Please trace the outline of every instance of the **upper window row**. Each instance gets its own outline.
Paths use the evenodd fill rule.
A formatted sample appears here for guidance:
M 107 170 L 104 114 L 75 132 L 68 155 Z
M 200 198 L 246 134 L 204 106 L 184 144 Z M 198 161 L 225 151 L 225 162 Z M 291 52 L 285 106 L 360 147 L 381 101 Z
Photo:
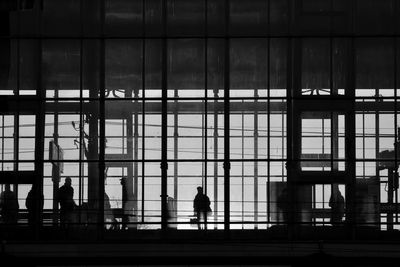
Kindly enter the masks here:
M 226 34 L 244 36 L 258 35 L 317 34 L 395 34 L 400 27 L 399 5 L 396 0 L 256 0 L 245 1 L 241 0 L 96 0 L 89 1 L 81 0 L 28 0 L 24 1 L 8 0 L 0 3 L 1 22 L 0 35 L 32 35 L 41 34 L 53 36 L 96 36 L 103 34 L 110 36 L 161 36 L 165 33 L 170 36 L 177 35 L 187 36 L 222 35 Z
M 226 66 L 225 41 L 220 39 L 191 39 L 168 39 L 166 43 L 159 39 L 144 40 L 120 39 L 107 39 L 103 44 L 98 40 L 85 40 L 49 39 L 41 41 L 35 40 L 0 40 L 0 95 L 36 95 L 39 88 L 44 88 L 46 98 L 99 98 L 103 89 L 106 98 L 123 98 L 162 97 L 162 88 L 167 87 L 169 97 L 224 97 L 224 89 L 226 85 L 226 75 L 229 75 L 230 97 L 286 97 L 287 81 L 291 80 L 297 95 L 342 95 L 353 96 L 353 85 L 356 97 L 375 98 L 379 101 L 399 96 L 400 69 L 398 67 L 400 60 L 400 40 L 392 38 L 358 38 L 354 40 L 347 38 L 302 38 L 294 41 L 293 61 L 288 61 L 289 41 L 285 38 L 251 38 L 229 39 L 229 66 Z M 163 64 L 163 45 L 167 46 L 166 65 Z M 288 69 L 292 69 L 294 75 L 290 76 Z M 100 59 L 104 56 L 104 65 Z

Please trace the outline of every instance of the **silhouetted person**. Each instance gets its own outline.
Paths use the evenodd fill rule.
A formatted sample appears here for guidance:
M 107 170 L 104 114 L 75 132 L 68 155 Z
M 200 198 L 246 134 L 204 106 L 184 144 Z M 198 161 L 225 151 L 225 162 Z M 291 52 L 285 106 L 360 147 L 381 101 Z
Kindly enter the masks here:
M 337 225 L 341 223 L 342 223 L 343 218 L 345 211 L 345 203 L 344 198 L 341 193 L 338 187 L 339 186 L 333 186 L 332 189 L 332 193 L 329 201 L 329 205 L 331 208 L 331 216 L 330 221 L 332 225 Z
M 177 221 L 177 216 L 176 203 L 175 199 L 171 197 L 167 197 L 167 219 L 168 223 L 167 227 L 170 228 L 177 228 L 176 219 Z
M 121 181 L 122 189 L 122 212 L 123 210 L 122 219 L 122 229 L 126 229 L 127 228 L 130 221 L 130 218 L 133 214 L 133 204 L 132 200 L 128 191 L 127 182 L 127 177 L 123 177 L 120 181 Z
M 281 192 L 277 199 L 277 207 L 279 212 L 278 215 L 278 220 L 279 222 L 281 217 L 282 219 L 282 221 L 286 223 L 288 220 L 289 201 L 288 197 L 288 193 L 287 188 L 284 188 Z
M 58 201 L 60 204 L 60 223 L 62 228 L 65 228 L 69 223 L 73 222 L 73 213 L 76 205 L 73 199 L 74 191 L 74 190 L 71 185 L 72 181 L 70 177 L 66 177 L 64 185 L 59 188 L 58 191 Z
M 5 185 L 5 189 L 0 195 L 0 206 L 1 212 L 2 222 L 6 224 L 16 224 L 18 220 L 18 216 L 19 206 L 17 196 L 15 192 L 11 191 L 10 183 Z
M 104 221 L 106 222 L 110 221 L 111 225 L 111 229 L 113 229 L 116 227 L 115 222 L 115 218 L 111 208 L 110 200 L 106 192 L 104 192 Z
M 37 189 L 33 185 L 27 196 L 25 203 L 28 213 L 28 225 L 33 228 L 35 224 L 37 216 L 37 215 L 41 213 L 43 209 L 44 199 L 43 195 L 42 193 L 39 199 L 40 202 L 38 207 L 37 204 L 37 198 L 35 195 L 35 190 Z
M 201 222 L 204 221 L 204 229 L 207 229 L 207 217 L 209 212 L 211 212 L 210 203 L 208 196 L 203 193 L 203 188 L 199 186 L 197 189 L 198 192 L 194 199 L 193 203 L 194 213 L 196 214 L 197 218 L 198 229 L 200 230 L 201 228 Z

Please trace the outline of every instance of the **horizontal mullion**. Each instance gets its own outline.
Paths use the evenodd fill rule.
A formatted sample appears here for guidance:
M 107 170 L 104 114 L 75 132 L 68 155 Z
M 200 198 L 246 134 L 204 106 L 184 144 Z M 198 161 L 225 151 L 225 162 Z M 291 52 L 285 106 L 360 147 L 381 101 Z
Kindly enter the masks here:
M 376 38 L 396 38 L 400 37 L 400 34 L 396 33 L 392 34 L 355 34 L 357 33 L 342 34 L 330 33 L 324 30 L 324 33 L 314 34 L 290 33 L 272 34 L 267 32 L 264 34 L 245 34 L 247 35 L 230 33 L 210 34 L 165 34 L 163 33 L 151 35 L 142 34 L 122 35 L 109 35 L 103 34 L 95 36 L 91 36 L 79 34 L 73 35 L 50 35 L 44 34 L 28 35 L 22 34 L 4 35 L 0 36 L 0 40 L 5 39 L 18 40 L 22 39 L 31 40 L 63 40 L 67 39 L 76 40 L 105 40 L 109 39 L 114 40 L 135 40 L 146 39 L 150 40 L 175 39 L 229 39 L 261 39 L 266 38 L 283 39 L 322 38 Z

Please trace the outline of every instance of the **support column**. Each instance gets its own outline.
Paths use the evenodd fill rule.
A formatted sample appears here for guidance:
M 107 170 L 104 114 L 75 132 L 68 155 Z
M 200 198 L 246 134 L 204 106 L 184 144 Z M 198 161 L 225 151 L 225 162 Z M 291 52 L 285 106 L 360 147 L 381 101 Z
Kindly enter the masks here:
M 346 172 L 349 178 L 346 182 L 345 202 L 346 208 L 346 229 L 349 239 L 354 239 L 355 235 L 355 221 L 356 199 L 356 146 L 355 139 L 356 135 L 355 130 L 356 128 L 355 117 L 355 54 L 354 39 L 352 39 L 348 51 L 349 54 L 347 63 L 350 70 L 347 75 L 346 89 L 345 93 L 347 98 L 352 99 L 351 105 L 347 106 L 345 121 L 345 151 L 346 165 L 345 163 Z
M 230 11 L 230 5 L 228 0 L 225 0 L 225 10 L 226 36 L 224 42 L 224 83 L 224 167 L 224 223 L 225 237 L 228 238 L 230 237 L 230 41 L 229 37 Z
M 167 0 L 162 0 L 162 14 L 163 28 L 162 51 L 162 64 L 161 87 L 162 91 L 161 118 L 161 134 L 162 138 L 161 143 L 161 204 L 161 228 L 164 232 L 168 227 L 167 217 L 168 219 L 167 208 L 167 201 L 168 165 L 167 159 L 168 153 L 167 154 L 168 145 L 168 133 L 167 129 L 168 115 L 168 104 L 167 100 L 168 96 L 167 88 L 167 73 L 168 63 L 167 65 L 168 57 L 168 50 L 167 46 L 168 44 L 166 32 L 167 28 Z
M 82 104 L 85 121 L 88 125 L 88 134 L 86 159 L 88 160 L 87 165 L 87 181 L 88 213 L 88 223 L 92 225 L 103 219 L 98 213 L 100 205 L 98 202 L 99 198 L 103 199 L 104 196 L 104 173 L 99 173 L 100 167 L 97 161 L 99 160 L 99 133 L 100 105 L 104 104 L 104 77 L 105 73 L 104 66 L 104 40 L 94 39 L 82 39 L 81 72 L 83 74 L 82 81 L 82 91 L 85 87 L 89 92 L 90 102 Z M 81 6 L 81 16 L 85 18 L 85 25 L 81 25 L 84 33 L 89 32 L 95 34 L 101 34 L 104 23 L 104 1 L 82 1 Z M 104 143 L 100 148 L 104 148 Z M 100 188 L 100 182 L 103 186 Z M 101 188 L 103 191 L 100 193 Z M 100 99 L 102 95 L 103 99 Z
M 86 104 L 87 108 L 85 111 L 86 119 L 89 129 L 87 145 L 88 175 L 87 179 L 88 199 L 88 207 L 89 211 L 88 218 L 88 222 L 92 224 L 97 223 L 100 217 L 97 213 L 100 206 L 98 202 L 100 195 L 100 182 L 101 180 L 104 188 L 104 175 L 102 174 L 102 180 L 100 177 L 100 167 L 98 161 L 100 160 L 99 153 L 99 137 L 101 138 L 99 130 L 99 120 L 105 118 L 100 116 L 101 105 L 104 105 L 104 99 L 99 99 L 101 88 L 104 88 L 104 71 L 101 70 L 104 65 L 104 41 L 92 40 L 86 40 L 83 45 L 84 56 L 83 57 L 83 67 L 85 75 L 85 87 L 90 89 L 89 90 L 90 103 Z M 104 196 L 104 191 L 101 197 L 102 199 Z M 100 148 L 104 148 L 104 143 Z M 104 149 L 103 151 L 103 160 L 104 158 Z M 104 140 L 104 134 L 102 140 Z
M 35 177 L 33 183 L 34 183 L 35 207 L 36 212 L 35 215 L 35 221 L 37 222 L 35 225 L 35 238 L 40 240 L 40 230 L 42 226 L 43 222 L 43 212 L 42 199 L 43 193 L 44 161 L 44 147 L 45 125 L 45 92 L 42 86 L 42 75 L 41 71 L 42 53 L 42 43 L 39 39 L 37 47 L 37 58 L 36 56 L 37 64 L 37 70 L 36 74 L 38 78 L 37 81 L 37 109 L 36 118 L 35 125 L 36 123 L 35 132 Z M 54 224 L 54 217 L 53 222 Z

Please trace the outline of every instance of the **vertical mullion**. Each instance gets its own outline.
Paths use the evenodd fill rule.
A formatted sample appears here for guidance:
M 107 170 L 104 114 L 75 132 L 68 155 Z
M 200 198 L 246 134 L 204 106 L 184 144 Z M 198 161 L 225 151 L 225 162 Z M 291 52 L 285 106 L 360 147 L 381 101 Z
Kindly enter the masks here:
M 379 130 L 380 124 L 380 115 L 378 110 L 376 111 L 375 112 L 375 159 L 379 159 L 379 150 L 380 144 L 379 146 L 380 136 L 380 128 Z M 378 180 L 380 181 L 381 177 L 380 176 L 379 166 L 379 162 L 375 162 L 375 174 Z M 393 199 L 392 188 L 389 185 L 388 189 L 388 203 L 393 203 Z M 393 214 L 388 212 L 387 215 L 387 221 L 386 221 L 388 229 L 394 225 L 389 225 L 390 221 L 393 222 Z M 378 101 L 379 94 L 379 90 L 375 88 L 375 97 L 374 101 Z M 388 185 L 392 184 L 390 183 L 391 177 L 391 172 L 389 168 L 388 171 Z
M 138 145 L 139 139 L 138 141 L 139 135 L 139 102 L 138 97 L 139 99 L 139 88 L 135 88 L 135 101 L 134 118 L 134 122 L 133 137 L 134 141 L 132 149 L 133 149 L 133 157 L 134 161 L 133 163 L 134 167 L 133 171 L 134 181 L 133 195 L 134 201 L 134 220 L 135 224 L 134 228 L 137 228 L 138 204 L 138 169 L 139 165 L 138 158 L 139 158 Z M 129 136 L 129 129 L 127 129 L 128 139 L 132 137 Z M 128 123 L 126 127 L 131 127 Z M 133 119 L 132 118 L 128 118 L 128 121 Z M 128 140 L 128 144 L 131 143 Z M 133 115 L 128 115 L 131 116 Z
M 79 101 L 79 158 L 79 195 L 79 199 L 78 203 L 81 207 L 83 200 L 83 180 L 84 170 L 82 166 L 84 158 L 84 142 L 83 135 L 84 127 L 83 104 L 83 49 L 83 40 L 81 37 L 79 46 L 80 52 L 79 54 L 80 58 L 80 64 L 79 91 L 80 98 Z M 80 26 L 81 36 L 83 36 L 83 0 L 80 0 L 80 22 L 81 20 Z M 81 212 L 79 215 L 79 222 L 81 222 Z
M 366 173 L 365 160 L 365 149 L 366 151 L 365 144 L 365 111 L 363 111 L 362 114 L 362 141 L 363 147 L 362 151 L 363 159 L 362 165 L 363 163 L 363 176 L 364 178 Z M 365 102 L 364 98 L 362 101 L 363 102 Z
M 253 186 L 254 192 L 254 221 L 257 222 L 258 220 L 258 163 L 259 165 L 258 158 L 258 138 L 259 134 L 258 131 L 258 100 L 259 95 L 258 94 L 258 87 L 254 92 L 255 101 L 254 126 L 253 124 L 254 130 L 254 188 Z M 258 224 L 255 224 L 255 229 L 258 229 Z
M 271 102 L 270 93 L 271 88 L 270 87 L 270 37 L 268 37 L 267 42 L 267 100 L 267 154 L 267 186 L 266 184 L 267 192 L 267 221 L 266 219 L 268 226 L 270 223 L 271 202 L 270 191 L 271 191 L 270 186 L 271 179 L 270 178 L 271 173 L 270 169 L 271 167 L 270 146 L 270 131 L 271 133 L 270 114 L 271 110 L 270 109 Z M 268 14 L 270 14 L 270 1 L 268 1 Z M 269 18 L 268 20 L 268 32 L 269 30 Z
M 57 163 L 52 165 L 52 171 L 53 191 L 53 208 L 54 214 L 53 221 L 53 225 L 56 226 L 58 221 L 58 214 L 59 210 L 58 203 L 56 198 L 58 191 L 60 180 L 59 163 Z M 59 115 L 58 108 L 54 113 L 54 130 L 53 135 L 54 145 L 58 147 L 58 139 Z M 55 91 L 55 101 L 57 104 L 58 91 Z
M 334 156 L 336 160 L 339 157 L 336 157 L 336 150 L 337 146 L 334 144 L 336 144 L 336 140 L 334 140 L 334 138 L 338 138 L 338 132 L 336 128 L 338 125 L 338 121 L 335 116 L 335 114 L 334 112 L 330 112 L 330 134 L 329 132 L 330 138 L 330 157 L 331 173 L 334 173 L 332 172 L 337 171 L 337 161 L 334 161 Z
M 19 130 L 20 114 L 20 108 L 21 102 L 20 104 L 19 89 L 19 70 L 20 64 L 19 59 L 20 49 L 19 44 L 20 46 L 20 42 L 19 38 L 15 41 L 11 38 L 9 39 L 10 47 L 14 46 L 16 41 L 17 45 L 16 44 L 17 49 L 17 58 L 18 60 L 16 61 L 17 65 L 17 80 L 16 89 L 14 89 L 14 93 L 17 97 L 17 111 L 14 116 L 14 127 L 15 131 L 14 136 L 14 152 L 15 150 L 14 159 L 14 166 L 13 170 L 18 173 L 19 149 L 19 136 L 20 128 Z M 18 182 L 16 179 L 14 182 L 14 191 L 17 196 L 18 196 Z M 18 30 L 19 30 L 19 18 L 17 24 Z M 10 54 L 10 62 L 13 61 L 13 60 Z M 17 1 L 18 6 L 19 8 L 19 2 L 20 0 Z
M 145 127 L 145 100 L 146 92 L 145 88 L 146 84 L 146 74 L 145 70 L 146 66 L 146 30 L 145 32 L 146 18 L 146 0 L 142 0 L 142 63 L 142 71 L 141 75 L 142 83 L 142 93 L 143 99 L 141 107 L 142 113 L 142 157 L 141 161 L 142 167 L 141 173 L 142 177 L 141 200 L 142 201 L 141 206 L 141 215 L 142 219 L 141 222 L 144 223 L 145 201 Z
M 20 114 L 20 92 L 19 94 L 20 88 L 19 78 L 20 64 L 19 60 L 20 50 L 20 40 L 19 38 L 15 41 L 17 42 L 16 47 L 17 45 L 17 62 L 16 60 L 17 66 L 17 79 L 16 90 L 15 94 L 17 97 L 17 113 L 15 118 L 14 119 L 15 123 L 14 127 L 16 127 L 15 146 L 14 148 L 16 152 L 14 156 L 15 156 L 14 160 L 14 171 L 18 171 L 19 170 L 18 166 L 19 156 L 19 136 L 20 128 L 19 130 Z M 19 186 L 15 185 L 14 191 L 18 197 L 18 187 Z M 12 48 L 13 43 L 10 38 L 10 43 Z M 19 20 L 18 18 L 18 30 L 19 28 Z M 17 179 L 15 182 L 18 183 Z M 19 3 L 18 4 L 19 7 Z
M 395 36 L 393 40 L 394 50 L 394 95 L 395 99 L 394 104 L 394 129 L 395 141 L 394 150 L 395 154 L 394 161 L 394 166 L 398 166 L 398 148 L 399 140 L 397 124 L 398 122 L 397 113 L 398 108 L 397 101 L 398 103 L 397 94 L 397 59 L 398 55 L 397 44 L 397 39 Z M 395 201 L 397 207 L 398 201 L 398 192 L 399 188 L 396 188 Z M 400 222 L 399 221 L 398 210 L 396 210 L 396 223 Z M 396 173 L 395 179 L 398 179 L 398 168 L 395 169 Z M 397 4 L 394 10 L 397 10 Z M 394 2 L 397 3 L 397 1 Z
M 19 39 L 22 37 L 18 37 L 16 40 L 17 44 L 16 47 L 17 45 L 16 58 L 17 56 L 16 65 L 16 78 L 17 76 L 16 83 L 16 92 L 13 93 L 17 96 L 18 96 L 18 104 L 20 99 L 19 97 L 20 95 L 20 44 L 21 40 Z M 21 31 L 21 27 L 20 23 L 21 17 L 20 12 L 16 12 L 17 14 L 17 34 L 20 35 Z M 18 10 L 21 6 L 21 0 L 17 0 L 17 2 Z M 10 37 L 10 43 L 12 47 L 11 39 Z M 16 106 L 19 107 L 19 105 Z
M 321 188 L 322 186 L 322 209 L 325 209 L 325 189 L 326 185 L 324 184 L 322 184 Z
M 214 123 L 214 130 L 213 135 L 214 151 L 214 221 L 218 223 L 218 129 L 218 99 L 217 101 L 218 95 L 218 89 L 214 89 L 214 119 L 213 117 Z M 217 229 L 219 225 L 215 224 L 214 223 L 214 228 Z
M 16 112 L 13 112 L 14 116 L 13 119 L 13 123 L 14 133 L 13 135 L 14 147 L 13 170 L 13 171 L 17 172 L 18 170 L 19 150 L 19 119 L 20 113 L 19 109 L 20 107 L 20 103 L 18 99 L 17 102 L 17 108 Z M 16 179 L 14 182 L 14 190 L 17 195 L 17 185 L 18 181 Z
M 98 202 L 98 211 L 99 213 L 97 217 L 98 221 L 98 238 L 101 239 L 103 238 L 103 232 L 104 210 L 104 198 L 105 186 L 104 182 L 105 168 L 105 74 L 105 54 L 106 48 L 104 32 L 105 24 L 105 0 L 102 0 L 100 9 L 101 29 L 101 33 L 102 37 L 100 43 L 100 81 L 99 85 L 100 95 L 100 99 L 99 134 L 100 138 L 99 151 L 99 178 L 98 185 L 99 183 Z
M 207 196 L 208 190 L 208 147 L 207 149 L 208 143 L 208 73 L 207 69 L 208 61 L 208 8 L 207 10 L 208 4 L 208 0 L 204 0 L 204 16 L 205 14 L 204 23 L 204 114 L 204 120 L 203 124 L 204 128 L 204 149 L 203 153 L 204 157 L 204 161 L 203 161 L 205 173 L 205 193 Z
M 325 136 L 324 130 L 325 126 L 325 120 L 323 116 L 322 118 L 322 128 L 321 126 L 322 130 L 322 154 L 324 154 L 325 150 L 325 144 L 324 146 Z M 322 164 L 323 167 L 322 168 L 323 171 L 325 171 L 325 168 Z
M 281 118 L 282 118 L 281 121 L 281 148 L 282 146 L 281 158 L 283 158 L 284 154 L 284 148 L 285 140 L 284 138 L 285 134 L 284 129 L 285 121 L 284 114 L 282 111 Z M 284 171 L 285 166 L 282 164 L 281 163 L 282 168 L 282 177 L 283 179 Z
M 270 150 L 271 142 L 271 91 L 271 85 L 270 70 L 271 50 L 270 52 L 271 39 L 272 38 L 268 37 L 267 42 L 267 96 L 268 100 L 267 105 L 267 223 L 269 226 L 270 222 L 271 208 L 271 186 L 270 188 L 271 182 L 271 148 Z M 268 0 L 268 9 L 269 11 L 270 7 L 269 4 L 270 2 Z M 268 26 L 269 24 L 269 18 L 268 20 Z M 270 12 L 268 11 L 268 15 Z M 269 30 L 269 25 L 268 28 Z
M 317 208 L 316 197 L 316 187 L 314 184 L 312 187 L 311 193 L 312 191 L 312 205 L 313 209 Z M 312 222 L 313 222 L 313 226 L 317 225 L 316 224 L 316 219 L 314 216 Z
M 230 128 L 229 130 L 230 124 L 230 71 L 230 42 L 229 35 L 230 9 L 229 0 L 225 0 L 225 28 L 224 49 L 224 59 L 225 64 L 224 73 L 224 224 L 225 236 L 229 239 L 230 227 Z
M 4 149 L 4 142 L 5 138 L 4 133 L 4 119 L 5 119 L 3 114 L 1 115 L 0 115 L 2 120 L 2 124 L 1 128 L 2 127 L 1 131 L 2 133 L 1 138 L 2 136 L 1 143 L 2 141 L 1 156 L 2 154 L 1 160 L 2 158 L 1 163 L 1 170 L 4 171 L 4 156 L 5 158 Z
M 174 119 L 173 129 L 174 129 L 173 133 L 174 147 L 174 163 L 173 161 L 174 169 L 174 197 L 176 201 L 178 198 L 178 170 L 179 166 L 178 161 L 179 153 L 178 155 L 179 143 L 178 145 L 179 137 L 179 126 L 178 119 L 179 121 L 178 111 L 178 107 L 179 103 L 178 98 L 179 97 L 177 89 L 174 89 L 174 96 L 175 98 L 174 103 L 175 105 L 173 117 Z
M 333 28 L 333 19 L 332 15 L 333 9 L 333 5 L 332 0 L 330 0 L 330 7 L 331 11 L 330 16 L 330 28 L 329 49 L 329 83 L 330 95 L 337 96 L 338 94 L 336 88 L 334 88 L 333 81 L 333 40 L 332 36 Z M 331 170 L 329 171 L 333 172 L 336 169 L 337 163 L 334 162 L 334 153 L 336 156 L 336 153 L 334 149 L 334 137 L 336 138 L 337 137 L 336 130 L 334 132 L 334 126 L 335 128 L 338 124 L 333 122 L 337 120 L 334 118 L 334 114 L 332 111 L 330 114 L 330 160 Z
M 208 39 L 208 0 L 205 0 L 204 3 L 204 57 L 204 108 L 203 115 L 204 113 L 203 127 L 203 131 L 204 149 L 203 153 L 204 157 L 203 161 L 205 174 L 204 177 L 205 181 L 204 182 L 205 186 L 204 191 L 207 196 L 208 194 L 208 70 Z M 206 215 L 205 222 L 205 229 L 208 229 L 208 221 Z
M 244 209 L 245 208 L 244 203 L 244 198 L 245 192 L 244 188 L 245 184 L 244 182 L 245 176 L 244 167 L 245 169 L 244 161 L 242 160 L 241 163 L 241 175 L 242 177 L 241 182 L 242 196 L 241 200 L 242 212 L 242 228 L 243 230 L 244 226 L 243 222 L 245 218 Z M 245 118 L 244 113 L 242 110 L 241 117 L 241 159 L 245 158 L 244 151 L 244 122 Z M 245 103 L 243 99 L 242 100 L 242 104 L 244 104 Z

